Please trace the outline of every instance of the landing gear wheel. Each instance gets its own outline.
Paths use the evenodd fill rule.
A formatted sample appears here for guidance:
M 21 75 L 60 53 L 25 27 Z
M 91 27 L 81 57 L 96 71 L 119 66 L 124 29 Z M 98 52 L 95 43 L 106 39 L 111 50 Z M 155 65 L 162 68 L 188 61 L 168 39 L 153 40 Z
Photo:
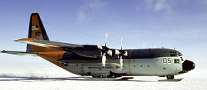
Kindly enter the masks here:
M 174 75 L 169 75 L 165 77 L 168 79 L 174 79 Z

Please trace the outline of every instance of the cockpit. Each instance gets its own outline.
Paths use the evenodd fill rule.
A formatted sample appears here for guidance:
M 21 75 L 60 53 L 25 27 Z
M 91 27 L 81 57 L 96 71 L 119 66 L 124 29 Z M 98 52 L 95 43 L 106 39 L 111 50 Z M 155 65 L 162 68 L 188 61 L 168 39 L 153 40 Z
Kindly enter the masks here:
M 179 52 L 174 50 L 175 51 L 170 51 L 170 56 L 173 57 L 178 57 L 183 55 Z

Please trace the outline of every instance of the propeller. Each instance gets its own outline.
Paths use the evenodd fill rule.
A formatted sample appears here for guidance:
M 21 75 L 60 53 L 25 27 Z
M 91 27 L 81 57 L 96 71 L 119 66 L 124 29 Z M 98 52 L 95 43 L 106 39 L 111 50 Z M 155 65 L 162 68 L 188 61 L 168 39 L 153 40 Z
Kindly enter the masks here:
M 122 48 L 123 38 L 121 38 L 121 50 L 117 50 L 116 48 L 115 53 L 117 55 L 119 55 L 120 63 L 120 67 L 123 68 L 123 56 L 127 56 L 128 55 L 127 51 L 123 51 Z
M 107 61 L 106 57 L 107 55 L 112 56 L 113 56 L 113 51 L 109 49 L 106 45 L 107 40 L 108 36 L 107 32 L 106 34 L 105 41 L 105 46 L 104 47 L 98 43 L 97 46 L 98 49 L 102 50 L 101 54 L 102 58 L 102 66 L 105 66 L 106 64 L 106 59 Z M 120 60 L 120 67 L 123 68 L 123 56 L 128 56 L 128 52 L 123 50 L 122 49 L 123 38 L 121 38 L 121 50 L 115 49 L 115 55 L 119 55 L 118 56 Z
M 107 61 L 106 57 L 106 54 L 112 56 L 112 49 L 111 51 L 108 47 L 107 49 L 106 42 L 108 37 L 108 33 L 106 33 L 105 42 L 105 46 L 104 47 L 98 43 L 97 48 L 102 50 L 101 54 L 102 56 L 102 66 L 105 66 L 106 64 L 106 59 Z

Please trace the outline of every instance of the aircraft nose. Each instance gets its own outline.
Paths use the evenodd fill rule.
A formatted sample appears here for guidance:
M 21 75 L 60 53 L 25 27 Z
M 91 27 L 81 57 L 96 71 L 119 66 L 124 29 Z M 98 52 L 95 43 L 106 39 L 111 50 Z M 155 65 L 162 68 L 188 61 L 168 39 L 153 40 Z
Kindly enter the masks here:
M 195 63 L 189 60 L 186 60 L 184 61 L 182 67 L 183 65 L 183 71 L 189 71 L 194 69 L 195 67 Z

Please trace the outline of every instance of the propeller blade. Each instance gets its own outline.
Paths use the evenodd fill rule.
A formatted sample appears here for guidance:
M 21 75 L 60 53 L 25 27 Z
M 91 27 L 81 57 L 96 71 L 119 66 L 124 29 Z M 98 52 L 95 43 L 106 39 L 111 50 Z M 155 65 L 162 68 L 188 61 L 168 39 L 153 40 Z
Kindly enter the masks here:
M 104 53 L 102 57 L 102 66 L 105 66 L 106 64 L 106 53 Z
M 108 55 L 112 56 L 112 50 L 108 50 L 107 53 Z
M 97 47 L 99 49 L 103 49 L 103 48 L 98 42 Z
M 116 49 L 115 52 L 116 55 L 120 55 L 122 53 L 120 51 Z
M 105 42 L 105 47 L 106 45 L 107 40 L 108 36 L 108 33 L 106 33 Z
M 120 58 L 120 67 L 123 68 L 123 59 L 121 55 Z
M 127 56 L 128 56 L 128 52 L 126 50 L 124 54 L 122 55 Z
M 121 37 L 121 51 L 122 49 L 123 37 Z

